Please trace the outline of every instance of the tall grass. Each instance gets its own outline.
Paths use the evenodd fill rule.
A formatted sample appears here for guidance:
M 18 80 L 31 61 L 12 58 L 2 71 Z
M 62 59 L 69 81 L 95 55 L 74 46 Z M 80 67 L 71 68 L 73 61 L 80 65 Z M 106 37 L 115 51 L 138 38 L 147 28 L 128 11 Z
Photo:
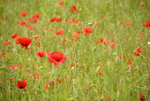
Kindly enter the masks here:
M 64 0 L 64 7 L 58 4 L 59 0 L 0 0 L 0 17 L 4 19 L 0 19 L 0 59 L 0 101 L 69 101 L 73 100 L 80 101 L 94 101 L 92 100 L 101 101 L 140 101 L 139 93 L 145 97 L 145 101 L 149 101 L 150 89 L 149 91 L 150 75 L 150 61 L 150 46 L 148 43 L 150 35 L 150 27 L 144 27 L 142 24 L 149 20 L 150 12 L 149 10 L 150 6 L 150 2 L 147 0 L 140 1 L 140 0 L 75 0 Z M 46 54 L 42 59 L 35 54 L 40 51 L 49 52 L 59 52 L 66 55 L 67 57 L 66 61 L 57 66 L 49 62 Z M 20 37 L 27 37 L 33 40 L 30 46 L 30 51 L 23 48 L 20 44 L 16 44 L 16 40 L 11 37 L 14 33 L 18 33 Z M 37 29 L 31 30 L 27 27 L 18 24 L 18 21 L 24 21 L 29 22 L 28 19 L 37 13 L 41 14 L 36 24 L 30 24 Z M 27 85 L 24 89 L 19 89 L 16 81 L 28 80 Z M 94 31 L 87 36 L 82 30 L 86 27 L 94 28 Z M 75 23 L 68 23 L 68 20 L 74 18 L 82 24 L 77 26 Z M 62 22 L 49 22 L 52 17 L 62 18 Z M 73 13 L 69 10 L 74 4 L 79 12 L 80 13 Z M 81 30 L 83 34 L 77 34 L 79 39 L 73 37 L 72 33 Z M 62 29 L 65 34 L 52 37 L 56 34 L 58 29 Z M 20 63 L 22 70 L 19 68 L 12 69 L 9 65 L 15 65 Z M 133 56 L 138 47 L 142 50 L 139 56 Z M 20 13 L 27 10 L 28 14 L 24 17 L 20 17 Z M 32 75 L 37 72 L 41 77 L 37 79 Z M 103 42 L 98 43 L 94 42 L 99 40 L 99 38 L 104 38 Z M 38 34 L 40 38 L 36 40 L 33 37 Z M 49 30 L 43 29 L 52 27 L 56 30 Z M 8 41 L 12 44 L 5 45 L 3 44 Z M 142 32 L 146 33 L 142 36 L 138 34 Z M 128 65 L 129 60 L 133 61 L 132 64 Z M 141 5 L 142 1 L 146 4 L 142 7 Z M 40 49 L 37 47 L 41 41 Z M 66 40 L 63 45 L 62 46 L 63 40 Z M 48 85 L 47 90 L 44 85 Z M 3 52 L 7 55 L 2 56 Z M 120 59 L 120 56 L 125 58 Z M 76 65 L 71 66 L 72 63 Z M 108 45 L 105 44 L 109 41 Z M 126 26 L 128 22 L 130 24 Z M 75 39 L 72 42 L 71 39 Z M 114 44 L 110 43 L 114 41 Z M 100 16 L 104 15 L 104 17 Z

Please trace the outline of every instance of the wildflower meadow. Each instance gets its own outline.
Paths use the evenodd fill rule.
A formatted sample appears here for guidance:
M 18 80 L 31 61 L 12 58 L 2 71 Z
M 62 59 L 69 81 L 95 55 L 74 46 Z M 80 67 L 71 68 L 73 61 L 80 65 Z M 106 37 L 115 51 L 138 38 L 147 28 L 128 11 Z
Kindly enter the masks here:
M 0 0 L 0 101 L 150 101 L 150 0 L 65 0 L 61 1 L 57 0 Z

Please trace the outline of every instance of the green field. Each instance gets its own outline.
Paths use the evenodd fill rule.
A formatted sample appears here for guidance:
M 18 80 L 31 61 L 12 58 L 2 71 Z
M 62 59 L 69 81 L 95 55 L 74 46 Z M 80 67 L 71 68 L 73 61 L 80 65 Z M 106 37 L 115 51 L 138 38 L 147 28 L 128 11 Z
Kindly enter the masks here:
M 61 1 L 55 0 L 1 0 L 0 3 L 0 101 L 150 101 L 150 0 L 65 0 Z

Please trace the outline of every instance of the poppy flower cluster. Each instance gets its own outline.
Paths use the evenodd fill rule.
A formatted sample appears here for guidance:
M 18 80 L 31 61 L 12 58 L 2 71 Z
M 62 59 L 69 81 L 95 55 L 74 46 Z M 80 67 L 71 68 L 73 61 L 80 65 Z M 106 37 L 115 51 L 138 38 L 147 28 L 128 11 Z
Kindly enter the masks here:
M 102 38 L 99 38 L 94 40 L 96 44 L 103 43 L 105 45 L 110 45 L 112 47 L 110 48 L 115 48 L 116 46 L 115 42 L 111 42 L 110 43 L 109 38 L 104 38 L 106 39 Z M 112 38 L 113 38 L 113 37 L 112 36 Z
M 35 35 L 33 36 L 35 40 L 39 39 L 41 37 L 39 35 Z
M 89 87 L 85 90 L 87 91 L 91 90 L 92 87 L 89 83 Z
M 81 22 L 80 21 L 76 21 L 76 19 L 74 17 L 73 19 L 69 19 L 68 22 L 69 23 L 74 23 L 79 26 L 81 25 Z
M 134 53 L 134 56 L 139 56 L 141 53 L 140 47 L 139 49 L 138 47 Z
M 125 59 L 125 56 L 119 56 L 120 60 Z
M 31 24 L 37 23 L 39 17 L 41 17 L 41 14 L 37 14 L 39 13 L 36 14 L 29 18 L 29 22 L 33 23 Z
M 2 16 L 1 20 L 2 19 L 3 20 L 7 20 L 9 18 Z
M 130 25 L 133 25 L 133 23 L 131 23 L 127 22 L 125 26 L 126 27 Z
M 26 26 L 26 22 L 24 21 L 18 21 L 18 24 L 21 25 Z
M 17 65 L 9 65 L 8 68 L 11 67 L 12 67 L 12 68 L 14 71 L 16 67 L 20 68 L 22 71 L 22 66 L 19 64 L 15 64 Z
M 46 27 L 43 29 L 47 30 L 51 30 L 52 31 L 57 29 L 52 27 L 48 28 Z
M 37 23 L 39 17 L 41 17 L 41 14 L 37 13 L 38 14 L 34 14 L 33 16 L 28 19 L 28 21 L 18 21 L 18 24 L 23 26 L 23 28 L 26 27 L 30 29 L 30 31 L 33 30 L 37 29 L 36 28 L 31 26 L 31 24 L 33 24 Z M 20 16 L 24 17 L 29 13 L 26 11 L 24 11 L 20 13 Z
M 93 25 L 101 26 L 101 22 L 95 23 L 97 22 L 93 22 Z
M 74 37 L 77 39 L 80 39 L 80 35 L 79 37 L 78 34 L 82 34 L 82 31 L 78 30 L 80 31 L 73 32 L 72 35 Z
M 77 39 L 81 38 L 80 37 L 80 35 L 79 37 L 77 32 L 73 32 L 72 35 Z
M 9 45 L 10 44 L 11 46 L 11 42 L 7 41 L 4 41 L 3 44 L 5 45 Z
M 50 23 L 50 25 L 54 25 L 55 28 L 51 27 L 47 28 L 48 26 L 47 27 L 43 27 L 45 32 L 47 33 L 46 29 L 47 30 L 51 30 L 51 33 L 53 33 L 54 41 L 55 39 L 60 40 L 61 40 L 63 46 L 60 46 L 60 50 L 64 49 L 68 50 L 72 48 L 74 46 L 72 45 L 78 46 L 77 44 L 85 40 L 75 40 L 79 42 L 77 43 L 75 42 L 69 42 L 68 39 L 69 34 L 67 35 L 67 33 L 71 32 L 73 37 L 72 37 L 71 41 L 73 41 L 76 37 L 76 39 L 80 39 L 80 37 L 88 38 L 87 42 L 93 38 L 98 36 L 96 36 L 97 33 L 94 33 L 92 37 L 85 36 L 90 34 L 97 30 L 97 32 L 102 32 L 100 38 L 93 40 L 99 45 L 94 48 L 88 47 L 86 48 L 91 48 L 91 50 L 85 50 L 82 49 L 84 45 L 79 45 L 79 49 L 78 51 L 78 48 L 72 51 L 75 51 L 75 54 L 72 54 L 77 58 L 73 59 L 72 60 L 72 56 L 70 57 L 71 59 L 69 63 L 65 66 L 73 67 L 70 69 L 73 70 L 75 65 L 75 67 L 80 66 L 84 73 L 84 70 L 82 66 L 88 66 L 85 64 L 80 64 L 79 62 L 82 58 L 79 56 L 83 56 L 82 53 L 86 55 L 87 51 L 92 52 L 90 53 L 95 52 L 95 49 L 99 50 L 103 49 L 102 50 L 103 53 L 106 47 L 106 51 L 111 50 L 117 46 L 114 40 L 118 38 L 116 33 L 114 34 L 111 33 L 111 29 L 106 30 L 101 21 L 97 21 L 100 23 L 93 22 L 93 20 L 97 20 L 100 18 L 96 17 L 98 18 L 92 19 L 92 22 L 87 24 L 87 27 L 85 27 L 81 26 L 81 22 L 76 20 L 75 18 L 69 19 L 67 24 L 63 22 L 61 27 L 65 26 L 65 30 L 59 29 L 57 28 L 61 26 L 56 26 L 56 23 Z M 21 46 L 27 50 L 30 50 L 30 44 L 33 42 L 38 45 L 38 50 L 41 46 L 43 41 L 43 47 L 46 46 L 47 40 L 42 40 L 42 37 L 40 40 L 40 33 L 39 35 L 35 34 L 37 32 L 33 33 L 32 32 L 33 40 L 27 37 L 20 37 L 19 34 L 15 33 L 11 36 L 11 38 L 16 39 L 16 43 L 21 45 Z M 37 55 L 37 59 L 41 59 L 42 58 L 46 55 L 48 59 L 48 60 L 52 65 L 56 65 L 57 68 L 59 64 L 64 63 L 65 63 L 67 57 L 64 52 L 64 54 L 56 51 L 52 52 L 36 51 L 37 52 L 32 54 Z M 27 21 L 18 21 L 18 24 L 23 28 L 28 28 L 31 30 L 35 30 L 36 28 L 31 26 L 32 24 L 36 24 L 41 16 L 42 15 L 37 13 L 32 16 L 29 17 Z M 30 70 L 27 65 L 27 67 L 23 69 L 24 71 L 28 71 L 28 72 L 27 78 L 31 79 L 30 75 L 29 73 L 33 73 L 32 75 L 32 79 L 36 80 L 42 78 L 40 74 L 30 71 Z M 75 5 L 71 5 L 70 9 L 72 17 L 80 18 L 80 13 L 79 16 L 74 15 L 75 13 L 79 13 L 80 12 Z M 28 80 L 24 80 L 22 81 L 18 80 L 17 82 L 18 86 L 19 89 L 23 89 L 27 86 Z M 110 57 L 110 58 L 114 58 L 116 56 L 118 57 L 116 58 L 121 60 L 118 62 L 126 60 L 125 56 L 120 56 L 116 55 L 117 54 L 111 55 L 110 53 L 112 52 L 107 52 Z M 136 48 L 135 52 L 131 55 L 138 56 L 141 54 L 141 50 L 142 52 L 147 50 L 148 49 L 143 50 L 145 49 Z M 61 22 L 63 18 L 52 17 L 49 22 Z M 20 68 L 22 70 L 21 64 L 11 65 L 9 64 L 8 68 L 10 69 L 10 67 L 15 70 L 16 68 Z M 28 11 L 24 11 L 20 13 L 21 19 L 27 19 L 22 17 L 28 17 Z M 130 60 L 126 63 L 124 62 L 127 67 L 131 69 L 133 66 L 133 61 Z M 65 80 L 67 77 L 64 79 L 60 78 L 56 78 L 56 84 L 63 83 L 65 83 Z M 50 84 L 54 86 L 54 82 L 50 81 L 48 86 L 44 81 L 43 87 L 47 90 L 50 86 Z M 95 75 L 100 75 L 102 78 L 104 74 L 106 76 L 104 69 L 101 70 L 97 70 L 98 72 L 99 73 Z M 150 20 L 143 23 L 144 28 L 145 27 L 149 27 L 150 25 Z M 95 60 L 100 63 L 101 59 L 101 55 L 98 55 L 93 61 Z M 90 91 L 92 89 L 92 85 L 96 85 L 94 84 L 90 85 L 87 85 L 86 90 L 86 91 Z M 145 99 L 144 95 L 140 94 L 139 93 L 139 97 L 141 101 L 145 101 Z M 64 8 L 64 1 L 60 1 L 57 5 L 60 5 L 60 7 Z M 34 65 L 33 66 L 37 66 L 37 67 L 42 65 L 42 63 L 34 63 L 36 64 L 30 63 Z M 99 15 L 103 21 L 109 22 L 104 19 L 104 14 Z M 132 23 L 127 22 L 125 26 L 126 27 L 127 27 L 134 24 Z M 3 44 L 6 45 L 12 44 L 8 41 L 4 41 Z M 111 98 L 107 95 L 103 95 L 103 98 L 107 99 Z M 71 28 L 66 29 L 66 27 L 69 22 L 70 25 L 71 23 Z M 109 58 L 108 62 L 110 65 L 110 61 L 113 62 L 114 60 Z M 79 25 L 77 28 L 73 28 L 74 24 Z M 74 73 L 73 75 L 71 74 L 72 77 L 75 78 L 77 74 Z M 142 36 L 146 33 L 142 32 L 138 35 Z M 97 47 L 102 46 L 98 43 L 102 43 L 103 45 L 104 47 L 100 48 Z M 98 65 L 98 69 L 102 69 L 102 65 Z M 69 44 L 69 49 L 68 47 L 64 47 L 68 42 Z M 47 71 L 50 75 L 50 70 L 46 68 L 46 73 Z M 141 4 L 142 8 L 145 4 L 145 2 L 144 2 Z M 99 27 L 98 31 L 96 26 L 101 26 L 101 28 Z M 83 59 L 84 59 L 89 58 L 85 56 L 84 55 Z M 78 62 L 74 59 L 78 58 L 79 60 Z M 137 75 L 137 71 L 132 71 Z M 61 91 L 61 86 L 58 86 L 58 90 L 60 88 Z M 123 17 L 120 22 L 123 23 Z M 5 57 L 5 53 L 3 53 L 2 56 Z M 119 11 L 117 7 L 115 11 Z M 57 30 L 54 34 L 53 30 Z M 112 38 L 112 41 L 109 40 L 110 37 Z M 94 61 L 91 65 L 95 65 Z M 103 68 L 107 66 L 105 66 L 109 64 L 105 64 Z M 88 27 L 88 26 L 92 26 L 94 28 Z M 77 51 L 81 52 L 81 54 L 76 53 L 79 52 Z M 82 24 L 86 24 L 87 23 L 83 22 Z M 116 24 L 116 26 L 115 27 L 121 24 Z M 84 35 L 83 36 L 80 34 L 84 33 Z M 125 40 L 127 36 L 124 36 Z M 72 55 L 71 53 L 67 52 L 67 53 Z M 88 70 L 89 73 L 92 70 Z M 70 79 L 70 73 L 68 77 Z M 84 80 L 87 82 L 90 80 Z M 108 38 L 107 36 L 112 35 Z M 117 41 L 116 42 L 120 42 L 121 40 Z M 105 62 L 108 60 L 105 61 L 105 60 L 101 62 Z M 106 39 L 104 37 L 106 34 Z M 88 20 L 84 20 L 82 21 L 87 21 Z M 42 48 L 45 49 L 49 49 L 47 48 Z M 120 48 L 123 49 L 127 49 L 125 48 Z M 115 88 L 116 92 L 118 91 Z M 64 35 L 64 31 L 65 33 L 66 35 Z M 116 54 L 115 50 L 113 50 Z M 70 43 L 73 43 L 73 45 L 71 44 Z M 106 46 L 105 47 L 104 45 L 108 45 Z M 34 67 L 33 71 L 35 70 Z M 14 78 L 10 79 L 13 80 Z M 22 34 L 23 36 L 22 32 L 20 35 Z M 86 63 L 85 60 L 84 63 Z M 73 87 L 75 87 L 74 84 Z M 103 91 L 102 94 L 104 94 Z M 65 12 L 67 11 L 66 9 Z M 54 36 L 59 36 L 57 37 Z M 30 51 L 29 54 L 31 53 Z M 102 81 L 104 80 L 99 80 Z M 41 82 L 36 82 L 39 83 Z
M 130 60 L 127 62 L 127 64 L 128 68 L 132 68 L 133 66 L 134 65 L 130 65 L 134 62 Z
M 38 79 L 42 77 L 37 73 L 35 73 L 33 74 L 34 78 Z
M 55 22 L 55 21 L 59 22 L 62 21 L 62 18 L 60 18 L 52 17 L 50 21 L 51 22 Z
M 97 41 L 96 39 L 94 40 L 97 44 L 102 43 L 103 43 L 104 39 L 105 38 L 99 38 Z
M 73 19 L 69 19 L 68 22 L 69 23 L 75 22 L 76 20 L 74 17 Z

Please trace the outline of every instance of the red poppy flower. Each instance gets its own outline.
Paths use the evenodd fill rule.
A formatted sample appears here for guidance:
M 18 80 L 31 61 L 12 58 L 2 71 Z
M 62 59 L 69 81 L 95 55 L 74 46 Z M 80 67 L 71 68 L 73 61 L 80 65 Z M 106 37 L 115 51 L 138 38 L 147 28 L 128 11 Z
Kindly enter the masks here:
M 4 17 L 3 15 L 1 19 L 2 19 L 3 21 Z
M 121 57 L 123 56 L 119 56 L 120 60 L 123 59 L 125 59 L 125 56 Z
M 23 17 L 25 17 L 26 16 L 28 12 L 26 11 L 22 12 L 19 14 Z
M 28 46 L 32 43 L 32 39 L 30 39 L 26 37 L 18 37 L 16 41 L 17 43 L 22 45 L 23 47 L 24 49 L 24 47 L 28 50 L 29 50 Z
M 38 50 L 39 49 L 42 43 L 41 42 L 37 43 L 39 44 L 38 46 Z
M 51 20 L 51 22 L 54 22 L 58 19 L 56 17 L 52 17 Z
M 102 13 L 101 17 L 103 18 L 104 16 Z
M 104 44 L 105 45 L 109 45 L 110 42 L 109 41 L 105 41 Z
M 41 17 L 41 14 L 37 14 L 39 13 L 36 14 L 32 16 L 37 18 Z
M 38 52 L 35 54 L 41 58 L 43 58 L 45 56 L 45 52 L 41 51 L 39 52 Z
M 150 26 L 150 20 L 148 21 L 146 21 L 145 24 L 143 22 L 143 26 L 148 27 Z
M 144 35 L 146 33 L 142 32 L 138 35 Z
M 141 3 L 141 4 L 142 8 L 145 4 L 145 2 Z
M 99 75 L 103 75 L 103 72 L 99 72 Z
M 66 55 L 62 54 L 63 53 L 55 52 L 51 53 L 47 52 L 47 55 L 49 62 L 53 63 L 54 65 L 58 65 L 60 63 L 64 63 L 66 60 Z
M 6 54 L 4 53 L 2 55 L 4 58 Z
M 145 101 L 145 97 L 141 94 L 139 92 L 140 101 Z
M 68 23 L 75 22 L 77 20 L 75 19 L 70 19 L 69 18 Z
M 16 33 L 11 36 L 11 37 L 15 39 L 15 37 L 16 39 L 19 35 Z
M 75 40 L 73 39 L 72 37 L 71 41 Z
M 30 75 L 27 75 L 27 78 L 30 78 Z
M 115 48 L 116 47 L 115 42 L 111 42 L 110 44 L 112 48 Z
M 43 29 L 47 30 L 51 30 L 52 31 L 56 29 L 52 27 L 48 28 L 46 27 Z
M 76 21 L 76 23 L 75 21 L 76 25 L 79 25 L 80 27 L 81 23 L 80 21 Z
M 56 34 L 59 35 L 63 35 L 63 30 L 59 29 L 58 29 Z
M 31 17 L 29 18 L 29 22 L 33 23 L 31 24 L 37 23 L 38 20 L 36 16 Z
M 26 22 L 24 21 L 18 21 L 18 24 L 22 25 L 26 25 Z
M 128 68 L 132 68 L 133 66 L 134 65 L 130 65 L 134 62 L 130 60 L 127 62 L 127 64 Z
M 22 71 L 22 66 L 20 64 L 16 64 L 16 67 L 20 68 Z
M 134 62 L 130 60 L 129 60 L 127 63 L 127 65 L 130 65 Z
M 77 32 L 73 32 L 72 35 L 75 37 L 77 37 L 78 32 L 77 34 Z
M 8 68 L 11 67 L 12 67 L 12 68 L 14 71 L 16 66 L 14 65 L 13 65 L 9 65 Z
M 71 11 L 73 14 L 76 10 L 77 12 L 77 9 L 75 5 L 73 5 L 70 10 L 71 10 Z
M 66 39 L 64 37 L 63 40 L 62 44 L 64 47 L 64 45 L 66 41 Z
M 115 10 L 118 11 L 119 11 L 119 8 L 117 6 Z
M 7 17 L 2 16 L 2 20 L 7 20 L 9 18 Z
M 104 40 L 104 38 L 99 38 L 99 42 L 101 42 L 101 44 Z
M 125 26 L 126 27 L 130 25 L 133 25 L 133 23 L 131 23 L 127 22 Z
M 62 21 L 62 18 L 58 18 L 56 19 L 57 21 L 58 22 Z
M 59 5 L 63 5 L 64 3 L 64 1 L 62 1 L 58 2 Z
M 8 41 L 4 41 L 3 44 L 5 45 L 9 45 L 10 43 L 10 45 L 12 44 Z
M 37 73 L 34 73 L 33 76 L 38 79 L 42 77 Z
M 18 83 L 18 88 L 21 89 L 26 87 L 28 81 L 26 80 L 22 80 L 24 81 L 20 81 L 16 82 Z
M 29 25 L 28 28 L 31 30 L 29 31 L 34 30 L 36 29 L 36 28 Z
M 68 63 L 68 66 L 72 66 L 71 67 L 75 66 L 75 63 L 70 63 L 72 64 Z
M 49 84 L 54 86 L 55 85 L 54 81 L 49 81 Z
M 45 85 L 44 83 L 44 87 L 47 89 L 49 86 L 50 85 Z
M 121 23 L 123 23 L 123 18 L 121 18 Z
M 94 29 L 89 27 L 87 27 L 83 29 L 83 32 L 86 34 L 84 35 L 88 35 L 94 31 Z
M 63 80 L 62 80 L 58 78 L 57 81 L 59 83 L 63 83 Z
M 38 35 L 34 35 L 34 39 L 36 40 L 41 37 Z
M 82 31 L 78 30 L 80 31 L 75 31 L 79 34 L 82 34 Z
M 140 47 L 139 49 L 138 47 L 134 53 L 134 56 L 139 56 L 141 53 Z
M 17 65 L 9 65 L 8 68 L 11 67 L 12 67 L 12 68 L 14 71 L 16 67 L 20 68 L 22 71 L 22 66 L 19 64 L 15 64 Z
M 101 42 L 102 44 L 104 40 L 104 38 L 99 38 L 97 42 L 96 38 L 94 41 L 98 44 Z

